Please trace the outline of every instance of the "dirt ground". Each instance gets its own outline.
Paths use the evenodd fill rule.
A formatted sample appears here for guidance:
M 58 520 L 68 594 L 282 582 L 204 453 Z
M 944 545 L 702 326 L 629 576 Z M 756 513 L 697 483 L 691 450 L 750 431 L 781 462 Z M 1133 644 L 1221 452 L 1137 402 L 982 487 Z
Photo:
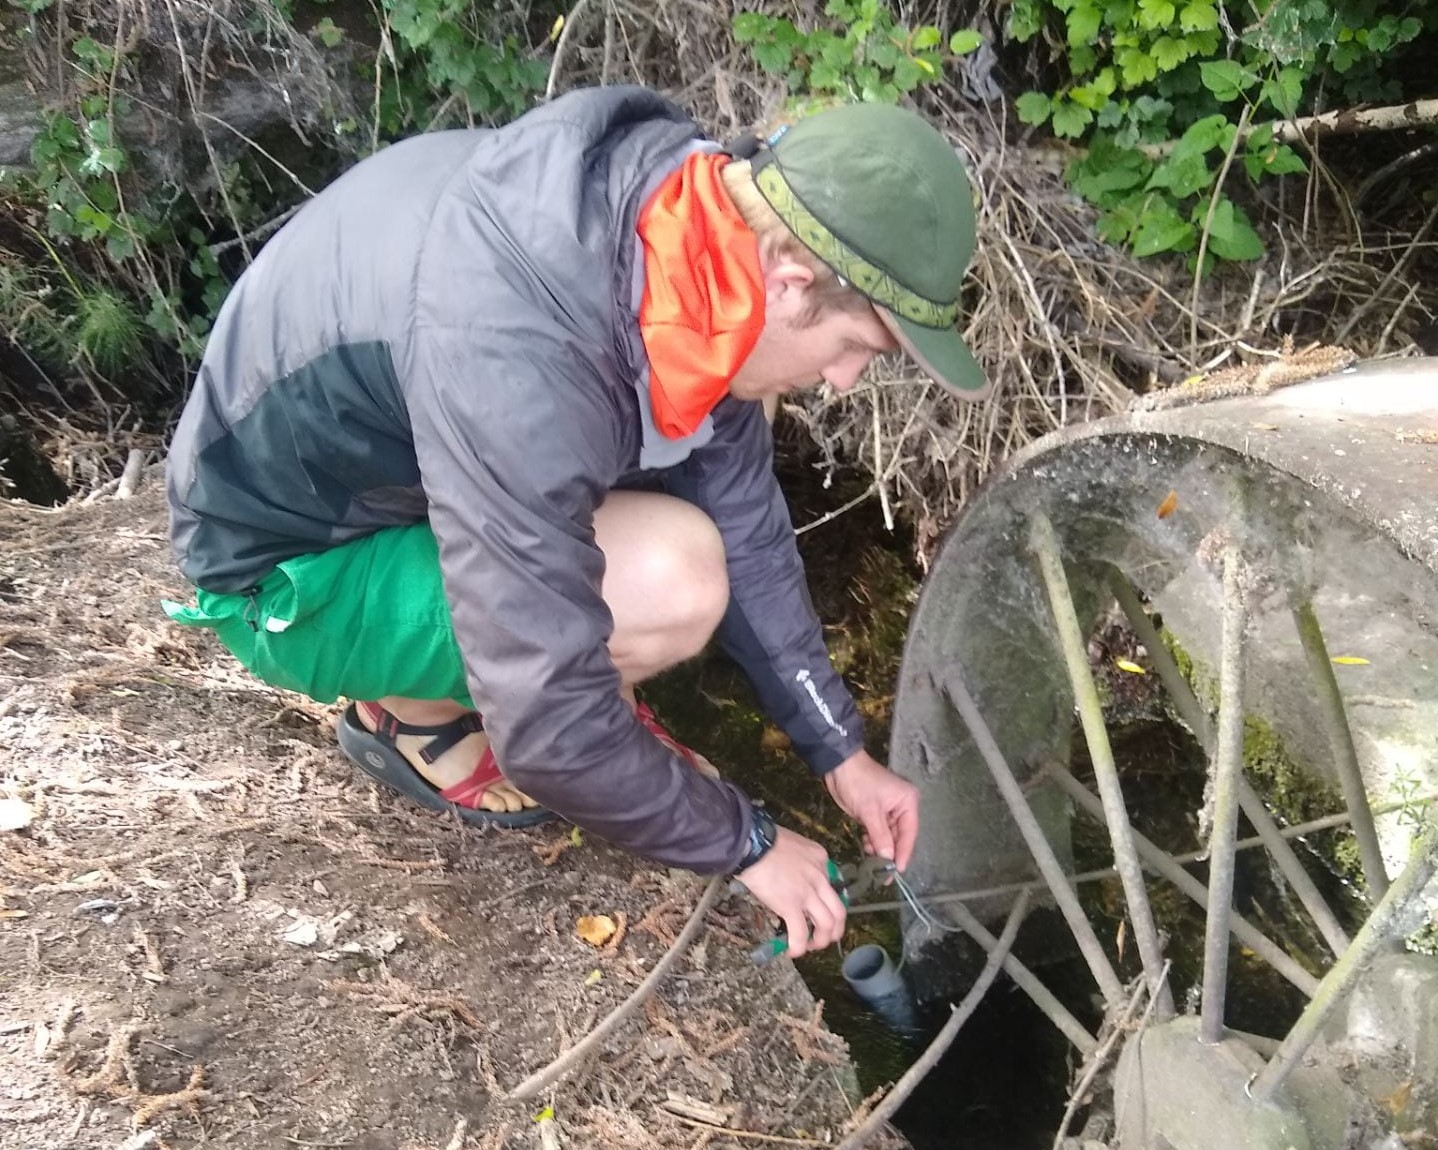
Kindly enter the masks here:
M 697 877 L 658 869 L 559 824 L 529 831 L 481 833 L 377 791 L 333 747 L 335 711 L 252 681 L 206 634 L 168 624 L 157 600 L 187 595 L 170 562 L 158 474 L 152 471 L 137 498 L 46 510 L 0 503 L 0 801 L 12 819 L 0 831 L 0 1147 L 60 1150 L 218 1146 L 371 1150 L 610 1146 L 704 1148 L 818 1145 L 839 1139 L 857 1104 L 848 1054 L 788 961 L 757 969 L 746 956 L 765 928 L 752 902 L 726 893 L 655 998 L 611 1039 L 603 1054 L 531 1104 L 506 1101 L 505 1093 L 584 1035 L 638 984 L 676 936 L 703 889 Z M 601 951 L 575 935 L 577 917 L 609 914 L 622 934 Z M 728 1128 L 710 1131 L 674 1111 L 706 1103 Z

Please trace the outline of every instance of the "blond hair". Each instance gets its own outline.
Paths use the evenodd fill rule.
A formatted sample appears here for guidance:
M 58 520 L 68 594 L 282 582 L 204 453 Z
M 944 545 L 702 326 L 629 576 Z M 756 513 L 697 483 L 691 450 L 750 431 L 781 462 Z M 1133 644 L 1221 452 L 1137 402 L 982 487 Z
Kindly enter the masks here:
M 829 310 L 856 311 L 870 305 L 868 299 L 840 279 L 836 272 L 816 256 L 788 227 L 763 196 L 754 182 L 749 160 L 733 160 L 723 167 L 721 174 L 726 189 L 745 222 L 758 239 L 761 258 L 767 263 L 789 260 L 803 265 L 813 273 L 814 279 L 809 288 L 809 302 L 800 320 L 801 326 L 816 321 L 822 312 Z

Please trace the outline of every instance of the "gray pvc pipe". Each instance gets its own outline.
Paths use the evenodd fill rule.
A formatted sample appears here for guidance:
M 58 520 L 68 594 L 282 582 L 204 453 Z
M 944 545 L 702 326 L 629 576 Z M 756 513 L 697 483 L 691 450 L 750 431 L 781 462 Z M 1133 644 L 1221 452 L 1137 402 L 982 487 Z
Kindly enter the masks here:
M 884 948 L 876 944 L 867 944 L 857 948 L 846 956 L 841 967 L 841 973 L 849 985 L 870 1010 L 897 1033 L 908 1038 L 917 1038 L 922 1030 L 916 1004 L 900 972 Z

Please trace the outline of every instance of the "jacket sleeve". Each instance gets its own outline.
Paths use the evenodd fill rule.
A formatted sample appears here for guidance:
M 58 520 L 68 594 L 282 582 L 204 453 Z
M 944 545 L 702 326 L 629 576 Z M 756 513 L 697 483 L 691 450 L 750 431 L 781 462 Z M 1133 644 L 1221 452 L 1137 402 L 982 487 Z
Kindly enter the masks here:
M 620 681 L 607 650 L 613 620 L 601 594 L 604 558 L 593 537 L 593 516 L 615 468 L 614 414 L 598 387 L 563 384 L 601 368 L 558 329 L 515 331 L 486 328 L 481 356 L 465 331 L 428 330 L 419 338 L 407 389 L 412 427 L 453 622 L 473 698 L 506 776 L 538 802 L 607 840 L 659 862 L 707 873 L 726 873 L 742 858 L 753 810 L 741 791 L 689 768 L 640 725 L 619 695 Z M 512 385 L 471 386 L 475 371 L 511 372 Z M 525 387 L 525 378 L 543 378 L 545 385 Z
M 667 489 L 702 508 L 718 525 L 725 544 L 731 597 L 719 634 L 725 650 L 737 661 L 753 685 L 767 714 L 789 735 L 797 751 L 815 774 L 825 774 L 864 746 L 861 721 L 850 694 L 830 662 L 809 594 L 788 509 L 773 469 L 773 440 L 760 403 L 726 399 L 714 410 L 715 438 L 666 475 Z

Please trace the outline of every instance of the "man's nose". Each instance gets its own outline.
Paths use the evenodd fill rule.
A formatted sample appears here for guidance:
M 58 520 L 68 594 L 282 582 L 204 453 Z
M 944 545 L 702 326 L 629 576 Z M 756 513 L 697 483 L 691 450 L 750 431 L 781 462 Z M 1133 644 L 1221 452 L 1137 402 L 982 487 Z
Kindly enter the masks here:
M 858 362 L 850 360 L 838 363 L 825 370 L 823 374 L 825 381 L 835 390 L 842 393 L 846 392 L 854 387 L 867 365 L 867 360 Z

